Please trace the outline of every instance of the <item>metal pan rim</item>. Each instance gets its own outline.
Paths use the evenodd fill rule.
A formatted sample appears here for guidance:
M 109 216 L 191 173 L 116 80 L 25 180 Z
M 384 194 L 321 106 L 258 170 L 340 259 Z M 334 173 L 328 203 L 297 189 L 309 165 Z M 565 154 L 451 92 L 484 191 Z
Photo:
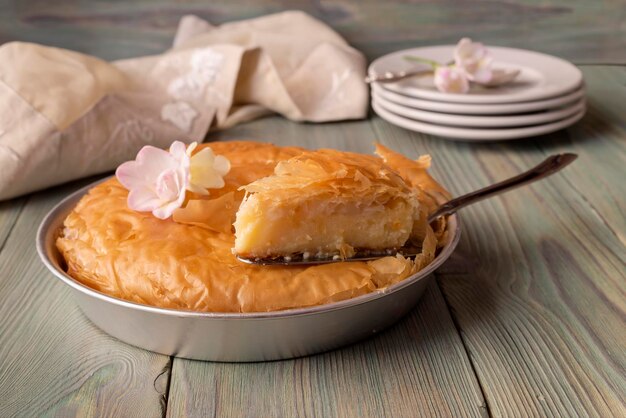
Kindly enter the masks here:
M 344 300 L 327 304 L 308 307 L 266 312 L 202 312 L 186 310 L 178 310 L 145 305 L 117 298 L 87 287 L 67 274 L 54 262 L 50 247 L 47 243 L 49 236 L 55 232 L 51 230 L 61 217 L 65 217 L 83 195 L 87 193 L 89 189 L 111 178 L 107 177 L 92 183 L 76 191 L 65 198 L 51 209 L 46 215 L 39 226 L 36 236 L 36 249 L 43 264 L 59 279 L 67 285 L 84 294 L 118 306 L 160 315 L 179 317 L 236 320 L 263 320 L 314 315 L 349 308 L 369 302 L 396 292 L 428 276 L 448 259 L 459 242 L 461 229 L 458 214 L 450 217 L 449 241 L 430 264 L 425 268 L 400 282 L 381 290 Z

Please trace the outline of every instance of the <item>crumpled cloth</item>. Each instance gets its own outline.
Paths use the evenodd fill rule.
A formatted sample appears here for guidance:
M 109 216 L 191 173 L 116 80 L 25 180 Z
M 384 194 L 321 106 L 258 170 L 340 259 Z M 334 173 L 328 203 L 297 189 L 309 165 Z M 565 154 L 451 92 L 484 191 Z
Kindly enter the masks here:
M 186 16 L 181 19 L 172 48 L 163 54 L 117 61 L 109 63 L 81 53 L 29 43 L 13 42 L 0 46 L 0 201 L 75 179 L 112 170 L 123 162 L 134 158 L 140 147 L 150 144 L 165 149 L 175 140 L 202 142 L 209 129 L 222 129 L 271 113 L 278 113 L 291 120 L 316 122 L 363 118 L 367 115 L 368 93 L 364 80 L 366 59 L 328 26 L 302 12 L 291 11 L 215 26 L 195 16 Z

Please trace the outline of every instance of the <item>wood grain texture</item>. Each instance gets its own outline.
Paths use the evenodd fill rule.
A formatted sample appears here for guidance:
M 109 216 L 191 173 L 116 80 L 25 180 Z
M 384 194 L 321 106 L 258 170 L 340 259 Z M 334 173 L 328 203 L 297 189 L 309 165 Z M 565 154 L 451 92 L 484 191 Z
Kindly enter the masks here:
M 15 40 L 30 41 L 73 49 L 109 59 L 125 58 L 162 52 L 169 47 L 180 17 L 186 14 L 195 14 L 215 24 L 291 9 L 302 10 L 328 23 L 370 59 L 398 49 L 418 46 L 454 43 L 464 36 L 469 36 L 490 44 L 534 49 L 564 57 L 579 63 L 626 63 L 626 25 L 626 8 L 621 0 L 583 0 L 443 1 L 422 0 L 382 2 L 375 0 L 316 1 L 312 0 L 216 1 L 190 0 L 183 2 L 168 0 L 151 0 L 84 2 L 69 0 L 28 0 L 13 3 L 12 7 L 3 7 L 0 14 L 0 43 Z
M 342 350 L 314 357 L 280 362 L 249 364 L 215 364 L 175 359 L 167 412 L 173 416 L 378 416 L 480 416 L 486 413 L 479 387 L 457 332 L 438 289 L 435 285 L 424 298 L 424 302 L 401 325 L 373 340 Z M 371 153 L 376 137 L 368 121 L 314 125 L 289 123 L 276 116 L 211 134 L 209 140 L 242 139 L 268 141 L 281 145 L 295 144 L 309 148 L 332 148 Z
M 543 159 L 547 154 L 566 150 L 578 152 L 581 156 L 571 167 L 547 180 L 464 209 L 463 214 L 464 231 L 457 253 L 438 272 L 438 280 L 459 327 L 482 386 L 490 412 L 495 416 L 626 416 L 626 368 L 626 287 L 624 239 L 624 172 L 626 153 L 625 118 L 610 105 L 626 100 L 624 69 L 618 68 L 587 68 L 585 72 L 590 92 L 590 112 L 580 123 L 564 131 L 534 139 L 506 143 L 468 144 L 451 142 L 402 130 L 375 118 L 373 123 L 383 142 L 411 156 L 426 151 L 435 157 L 434 173 L 457 194 L 472 190 L 519 172 Z
M 546 152 L 570 150 L 580 154 L 580 164 L 573 165 L 564 175 L 572 187 L 579 190 L 580 197 L 586 201 L 593 212 L 617 238 L 622 245 L 626 245 L 626 183 L 624 179 L 626 175 L 626 118 L 622 109 L 626 95 L 626 67 L 601 67 L 582 67 L 588 91 L 588 110 L 584 123 L 578 125 L 553 143 L 539 144 L 540 148 Z M 612 244 L 619 248 L 619 243 Z
M 0 251 L 4 246 L 8 237 L 13 229 L 14 225 L 22 210 L 26 201 L 26 197 L 3 202 L 0 202 Z
M 307 416 L 334 417 L 433 417 L 438 416 L 463 417 L 467 416 L 484 417 L 487 413 L 479 387 L 437 285 L 433 282 L 417 308 L 393 328 L 367 341 L 324 354 L 286 361 L 240 364 L 214 363 L 175 359 L 168 405 L 168 417 L 284 417 Z
M 15 225 L 0 255 L 0 361 L 0 417 L 71 416 L 122 416 L 155 417 L 163 415 L 170 367 L 170 357 L 158 355 L 126 345 L 101 332 L 84 317 L 70 297 L 69 289 L 44 268 L 35 251 L 35 232 L 42 218 L 53 205 L 79 185 L 74 184 L 32 196 Z M 16 202 L 6 204 L 18 206 Z
M 538 138 L 503 143 L 465 144 L 405 131 L 380 120 L 314 125 L 269 118 L 212 134 L 210 140 L 241 139 L 268 140 L 280 144 L 371 152 L 374 138 L 412 157 L 427 152 L 435 156 L 434 174 L 458 195 L 524 170 L 553 152 L 575 151 L 581 158 L 564 172 L 545 181 L 463 210 L 464 231 L 458 251 L 437 274 L 439 286 L 432 286 L 417 309 L 393 329 L 361 344 L 321 355 L 282 362 L 247 364 L 216 364 L 174 359 L 169 402 L 166 398 L 171 359 L 127 346 L 100 332 L 79 313 L 64 286 L 47 273 L 34 255 L 34 232 L 44 213 L 75 185 L 0 204 L 0 416 L 160 416 L 167 410 L 169 416 L 366 416 L 626 416 L 626 276 L 625 160 L 626 156 L 626 68 L 620 67 L 583 66 L 589 93 L 589 110 L 583 121 L 568 130 Z M 226 2 L 149 0 L 88 2 L 31 0 L 0 3 L 0 42 L 24 40 L 73 49 L 109 59 L 159 53 L 168 48 L 181 15 L 192 13 L 217 24 L 287 9 L 301 9 L 329 23 L 371 59 L 401 48 L 454 42 L 466 35 L 490 44 L 546 51 L 580 63 L 626 64 L 626 8 L 622 0 L 406 1 L 401 2 L 282 0 Z

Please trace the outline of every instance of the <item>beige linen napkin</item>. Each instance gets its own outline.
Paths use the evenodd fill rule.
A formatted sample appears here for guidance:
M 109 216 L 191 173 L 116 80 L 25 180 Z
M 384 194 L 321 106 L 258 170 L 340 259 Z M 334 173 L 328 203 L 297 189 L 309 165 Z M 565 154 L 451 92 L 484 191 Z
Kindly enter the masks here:
M 254 19 L 226 24 L 216 27 L 194 16 L 186 16 L 181 20 L 172 49 L 161 55 L 122 60 L 110 63 L 76 52 L 33 44 L 14 42 L 0 46 L 0 200 L 6 199 L 78 178 L 112 170 L 122 162 L 133 158 L 141 147 L 148 144 L 165 148 L 175 140 L 201 142 L 209 129 L 222 129 L 275 111 L 292 120 L 317 122 L 361 118 L 367 114 L 368 92 L 363 80 L 365 73 L 365 58 L 326 25 L 301 12 L 285 12 Z

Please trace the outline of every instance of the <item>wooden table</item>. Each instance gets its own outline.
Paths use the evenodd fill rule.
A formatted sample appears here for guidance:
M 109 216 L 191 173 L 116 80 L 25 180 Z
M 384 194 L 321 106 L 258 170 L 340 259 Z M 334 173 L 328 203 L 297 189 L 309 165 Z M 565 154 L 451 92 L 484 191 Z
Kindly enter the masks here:
M 371 58 L 402 47 L 453 42 L 465 34 L 492 44 L 530 48 L 560 55 L 581 65 L 588 88 L 589 110 L 583 121 L 564 131 L 524 141 L 478 144 L 454 142 L 397 128 L 372 115 L 367 121 L 326 124 L 295 124 L 275 116 L 210 135 L 208 140 L 249 139 L 368 152 L 376 140 L 411 157 L 427 152 L 434 156 L 434 174 L 455 194 L 465 193 L 521 171 L 554 152 L 577 152 L 581 158 L 562 173 L 542 182 L 468 208 L 463 213 L 464 229 L 460 245 L 415 310 L 393 328 L 365 342 L 317 356 L 269 363 L 227 364 L 192 361 L 155 354 L 122 343 L 100 331 L 83 316 L 69 296 L 69 290 L 44 269 L 35 252 L 34 233 L 45 212 L 88 179 L 0 204 L 0 416 L 295 416 L 626 416 L 626 301 L 625 258 L 626 68 L 626 4 L 616 1 L 559 0 L 512 2 L 384 2 L 351 0 L 331 3 L 299 0 L 294 6 L 326 20 Z M 180 15 L 192 12 L 216 23 L 282 10 L 282 1 L 211 2 L 193 1 L 178 3 L 165 1 L 99 2 L 92 5 L 67 0 L 54 2 L 17 2 L 0 10 L 0 42 L 19 39 L 73 48 L 109 59 L 159 52 L 167 48 Z

